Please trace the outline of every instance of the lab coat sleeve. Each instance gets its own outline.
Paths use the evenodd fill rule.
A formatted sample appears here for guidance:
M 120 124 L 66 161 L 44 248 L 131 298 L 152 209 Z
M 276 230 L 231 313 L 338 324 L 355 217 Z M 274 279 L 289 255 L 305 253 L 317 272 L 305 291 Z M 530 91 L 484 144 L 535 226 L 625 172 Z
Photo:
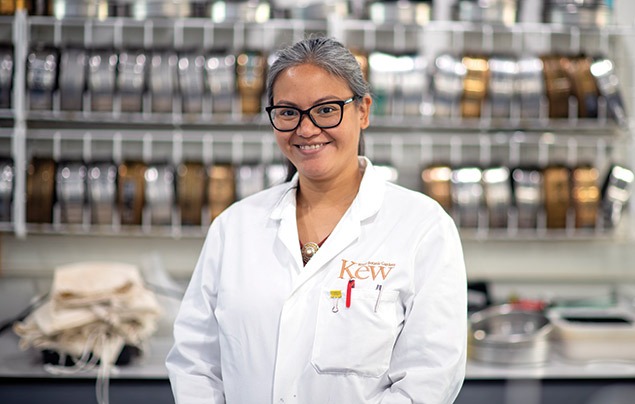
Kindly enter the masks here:
M 176 404 L 195 404 L 199 403 L 214 404 L 225 403 L 220 360 L 219 327 L 214 312 L 216 305 L 222 244 L 219 217 L 211 226 L 182 302 L 174 324 L 174 344 L 167 357 L 166 362 L 170 381 Z
M 441 214 L 438 226 L 433 226 L 423 237 L 416 252 L 414 265 L 412 300 L 406 304 L 406 315 L 402 331 L 396 342 L 388 375 L 392 383 L 382 400 L 383 404 L 411 403 L 440 404 L 450 404 L 454 402 L 462 386 L 465 374 L 467 331 L 467 283 L 462 248 L 455 224 L 447 215 Z

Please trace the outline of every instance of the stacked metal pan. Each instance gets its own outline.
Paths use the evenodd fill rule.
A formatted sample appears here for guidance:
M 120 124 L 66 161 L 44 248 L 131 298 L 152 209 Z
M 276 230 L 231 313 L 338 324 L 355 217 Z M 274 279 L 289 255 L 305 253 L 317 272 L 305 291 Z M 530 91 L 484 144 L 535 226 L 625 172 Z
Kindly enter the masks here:
M 27 92 L 30 110 L 54 110 L 54 94 L 60 93 L 60 109 L 70 111 L 179 113 L 198 114 L 203 113 L 203 105 L 209 101 L 211 113 L 230 113 L 240 107 L 243 114 L 260 114 L 266 64 L 264 56 L 255 52 L 246 52 L 236 55 L 219 52 L 212 52 L 157 50 L 153 51 L 67 48 L 59 50 L 54 48 L 36 48 L 30 52 L 27 62 Z M 1 60 L 0 77 L 2 107 L 7 108 L 10 102 L 12 79 L 12 61 L 10 53 L 5 53 Z M 235 101 L 240 101 L 240 105 L 236 108 Z
M 7 47 L 8 48 L 0 48 L 0 109 L 7 109 L 11 107 L 12 101 L 13 75 L 13 53 L 12 49 Z
M 57 86 L 57 74 L 59 67 L 59 57 L 57 49 L 47 48 L 36 48 L 31 51 L 27 57 L 27 72 L 26 76 L 27 86 L 29 90 L 29 108 L 35 110 L 51 110 L 53 101 L 52 96 Z
M 12 160 L 5 158 L 0 158 L 0 222 L 7 222 L 12 220 L 12 208 L 13 194 L 15 179 L 15 169 Z
M 553 330 L 553 325 L 546 315 L 538 311 L 532 311 L 523 309 L 510 304 L 493 306 L 477 312 L 470 316 L 469 352 L 471 357 L 478 361 L 507 365 L 524 365 L 541 364 L 548 360 L 550 352 L 550 336 Z
M 610 9 L 605 0 L 547 0 L 545 6 L 545 22 L 570 25 L 583 26 L 604 26 L 608 24 L 611 18 Z
M 562 55 L 524 56 L 519 58 L 507 56 L 483 56 L 442 54 L 437 57 L 432 67 L 431 78 L 435 115 L 440 117 L 457 116 L 465 118 L 548 118 L 552 119 L 575 118 L 612 118 L 622 125 L 627 123 L 619 87 L 619 82 L 610 59 L 602 57 L 592 58 L 584 55 L 566 56 Z M 606 104 L 604 110 L 599 106 L 602 101 Z
M 131 159 L 116 165 L 111 161 L 98 161 L 87 163 L 75 160 L 56 161 L 47 157 L 36 157 L 30 161 L 27 174 L 27 223 L 57 223 L 81 225 L 183 225 L 204 226 L 235 200 L 244 198 L 258 191 L 281 182 L 287 172 L 281 164 L 253 164 L 233 165 L 226 163 L 218 163 L 207 166 L 193 160 L 176 165 L 163 162 L 147 163 Z M 0 160 L 0 221 L 10 221 L 13 174 L 13 166 L 9 160 Z
M 571 168 L 555 164 L 543 168 L 494 166 L 485 168 L 474 166 L 453 167 L 441 164 L 427 166 L 422 172 L 423 192 L 435 199 L 451 214 L 459 226 L 465 228 L 494 228 L 539 229 L 577 229 L 582 230 L 611 229 L 618 225 L 623 211 L 631 195 L 635 174 L 630 170 L 616 164 L 609 169 L 603 182 L 597 168 L 584 165 Z
M 513 24 L 517 18 L 517 0 L 457 0 L 453 8 L 454 15 L 454 19 L 460 21 L 498 23 L 509 25 Z

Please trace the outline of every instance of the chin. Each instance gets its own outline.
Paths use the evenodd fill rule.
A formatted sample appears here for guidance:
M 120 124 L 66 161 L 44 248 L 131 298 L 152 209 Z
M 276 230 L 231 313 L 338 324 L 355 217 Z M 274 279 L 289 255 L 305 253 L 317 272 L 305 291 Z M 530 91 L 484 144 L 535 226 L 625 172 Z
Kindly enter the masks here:
M 330 172 L 330 167 L 323 164 L 308 164 L 304 163 L 296 167 L 298 168 L 298 171 L 302 176 L 313 179 L 320 179 L 328 177 Z

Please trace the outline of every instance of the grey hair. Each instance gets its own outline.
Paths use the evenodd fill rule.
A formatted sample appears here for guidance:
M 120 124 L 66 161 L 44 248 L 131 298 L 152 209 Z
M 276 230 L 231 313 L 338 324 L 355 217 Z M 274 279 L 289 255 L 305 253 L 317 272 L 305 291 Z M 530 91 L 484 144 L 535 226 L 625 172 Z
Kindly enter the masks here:
M 336 40 L 328 37 L 309 37 L 277 52 L 276 58 L 268 70 L 266 86 L 268 104 L 273 106 L 273 87 L 279 75 L 288 68 L 304 64 L 311 64 L 321 68 L 336 77 L 343 79 L 348 85 L 354 96 L 361 98 L 370 93 L 370 87 L 364 77 L 359 63 L 355 57 L 346 47 Z

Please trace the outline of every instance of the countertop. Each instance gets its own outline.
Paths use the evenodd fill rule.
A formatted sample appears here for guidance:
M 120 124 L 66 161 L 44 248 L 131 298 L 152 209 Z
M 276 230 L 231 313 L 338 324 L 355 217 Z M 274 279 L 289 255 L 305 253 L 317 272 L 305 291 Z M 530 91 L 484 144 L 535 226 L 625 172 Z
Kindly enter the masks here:
M 635 379 L 635 361 L 587 362 L 573 362 L 553 353 L 547 362 L 539 365 L 515 366 L 500 366 L 469 360 L 467 365 L 466 380 L 557 379 Z M 96 370 L 69 375 L 57 376 L 49 374 L 43 367 L 40 353 L 30 349 L 23 351 L 18 346 L 19 339 L 10 329 L 0 335 L 0 378 L 41 378 L 56 377 L 95 378 Z M 160 324 L 159 329 L 150 341 L 144 355 L 123 366 L 118 366 L 110 376 L 114 379 L 167 379 L 167 371 L 164 364 L 165 357 L 173 342 L 169 326 Z M 0 279 L 0 322 L 15 316 L 28 306 L 34 297 L 47 291 L 48 284 L 32 279 Z

